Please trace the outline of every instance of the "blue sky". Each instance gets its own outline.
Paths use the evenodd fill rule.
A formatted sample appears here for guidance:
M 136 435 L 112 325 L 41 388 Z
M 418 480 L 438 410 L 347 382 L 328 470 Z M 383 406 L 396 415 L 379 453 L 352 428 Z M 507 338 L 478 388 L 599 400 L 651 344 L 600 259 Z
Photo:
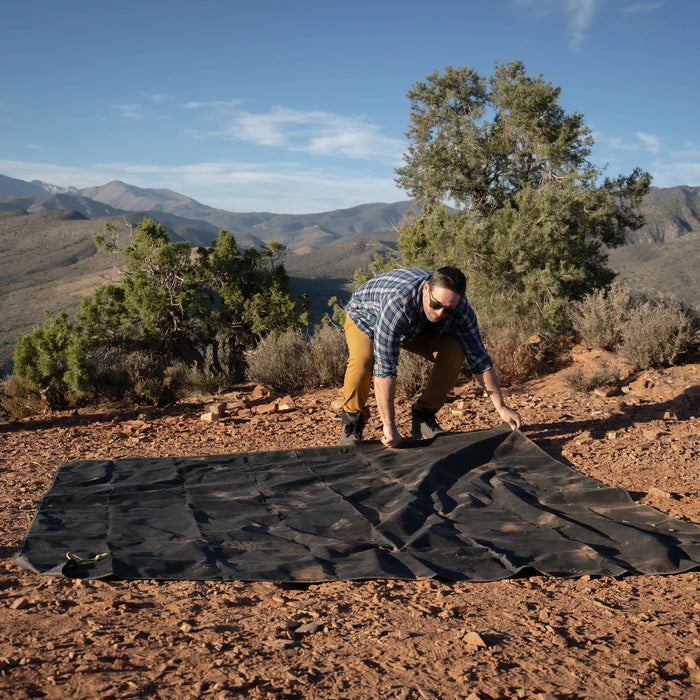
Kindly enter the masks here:
M 540 75 L 562 89 L 560 103 L 567 112 L 581 112 L 597 140 L 591 160 L 611 176 L 630 173 L 636 165 L 652 173 L 655 186 L 700 185 L 700 93 L 698 89 L 700 4 L 693 0 L 416 0 L 178 0 L 101 2 L 28 0 L 6 3 L 0 14 L 0 173 L 27 180 L 39 179 L 63 186 L 87 187 L 118 179 L 141 187 L 173 189 L 209 205 L 240 212 L 312 213 L 372 202 L 392 202 L 408 198 L 394 183 L 394 168 L 401 163 L 409 117 L 408 89 L 416 82 L 448 65 L 470 67 L 489 77 L 496 62 L 523 61 L 529 75 Z

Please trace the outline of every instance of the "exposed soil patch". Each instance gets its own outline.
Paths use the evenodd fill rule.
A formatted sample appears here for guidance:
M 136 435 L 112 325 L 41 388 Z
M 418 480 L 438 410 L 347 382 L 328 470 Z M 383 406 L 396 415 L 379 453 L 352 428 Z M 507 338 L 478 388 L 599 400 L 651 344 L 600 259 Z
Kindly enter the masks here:
M 60 462 L 81 459 L 228 453 L 336 444 L 339 427 L 336 389 L 290 397 L 283 412 L 271 412 L 274 398 L 244 387 L 225 398 L 231 406 L 223 419 L 202 422 L 205 401 L 142 411 L 79 410 L 0 425 L 0 695 L 15 698 L 238 697 L 309 698 L 700 698 L 700 571 L 673 576 L 561 579 L 538 576 L 484 584 L 454 583 L 437 580 L 344 582 L 301 586 L 237 582 L 73 581 L 39 576 L 18 568 L 11 561 Z M 700 364 L 688 364 L 635 377 L 618 396 L 574 393 L 562 379 L 567 370 L 513 388 L 509 402 L 523 414 L 525 434 L 551 455 L 603 483 L 628 489 L 635 500 L 679 518 L 700 523 Z M 458 388 L 438 417 L 445 428 L 463 431 L 493 427 L 499 418 L 472 383 Z M 407 433 L 408 405 L 399 406 L 400 425 Z M 380 438 L 376 417 L 366 429 L 367 438 Z

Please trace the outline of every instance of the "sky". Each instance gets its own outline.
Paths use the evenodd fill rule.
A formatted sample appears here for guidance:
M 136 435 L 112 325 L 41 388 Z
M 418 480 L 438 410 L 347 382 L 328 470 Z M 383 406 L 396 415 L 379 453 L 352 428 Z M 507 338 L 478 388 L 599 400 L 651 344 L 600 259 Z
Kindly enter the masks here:
M 395 168 L 402 165 L 411 108 L 406 94 L 415 83 L 448 66 L 473 68 L 486 78 L 493 74 L 495 64 L 522 60 L 528 73 L 561 88 L 560 104 L 568 114 L 580 112 L 596 141 L 590 160 L 608 176 L 627 175 L 637 166 L 651 173 L 655 187 L 700 186 L 700 69 L 696 30 L 700 24 L 700 4 L 693 0 L 196 0 L 122 0 L 118 2 L 13 0 L 0 9 L 0 175 L 82 188 L 120 180 L 139 187 L 171 189 L 211 206 L 237 212 L 314 213 L 374 202 L 397 202 L 409 197 L 395 182 Z

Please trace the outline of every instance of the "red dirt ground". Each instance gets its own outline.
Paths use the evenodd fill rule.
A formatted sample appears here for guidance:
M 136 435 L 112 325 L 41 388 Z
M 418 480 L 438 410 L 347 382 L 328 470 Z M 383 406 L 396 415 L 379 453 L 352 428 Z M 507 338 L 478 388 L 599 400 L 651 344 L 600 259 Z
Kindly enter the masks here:
M 60 462 L 80 459 L 227 453 L 336 444 L 339 426 L 336 388 L 292 397 L 296 408 L 288 412 L 261 413 L 274 397 L 256 398 L 247 386 L 224 398 L 241 400 L 241 406 L 214 424 L 200 421 L 205 401 L 137 411 L 84 409 L 0 424 L 1 511 L 0 518 L 0 696 L 14 698 L 470 698 L 700 698 L 700 571 L 670 576 L 562 579 L 537 576 L 485 584 L 386 580 L 298 585 L 235 582 L 77 581 L 40 576 L 17 567 L 12 559 Z M 568 369 L 513 388 L 508 401 L 522 412 L 524 434 L 555 458 L 607 484 L 627 488 L 636 501 L 700 524 L 700 455 L 699 364 L 686 364 L 637 376 L 616 396 L 575 393 L 562 379 Z M 500 419 L 473 383 L 458 388 L 438 417 L 445 428 L 463 431 L 493 427 Z M 366 438 L 379 438 L 377 419 L 368 426 Z M 405 432 L 409 404 L 397 408 Z M 591 360 L 591 353 L 579 352 L 578 361 Z M 471 412 L 460 415 L 461 400 Z

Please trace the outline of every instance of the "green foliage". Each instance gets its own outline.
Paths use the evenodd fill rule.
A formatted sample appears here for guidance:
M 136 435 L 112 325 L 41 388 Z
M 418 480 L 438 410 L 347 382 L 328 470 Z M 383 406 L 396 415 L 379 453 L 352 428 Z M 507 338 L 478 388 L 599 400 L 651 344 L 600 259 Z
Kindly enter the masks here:
M 50 407 L 62 406 L 74 399 L 85 397 L 87 390 L 87 375 L 86 358 L 83 345 L 77 335 L 74 325 L 70 322 L 66 313 L 62 312 L 54 317 L 45 311 L 44 324 L 19 339 L 15 347 L 14 358 L 15 373 L 22 384 L 28 388 L 43 394 Z
M 221 230 L 211 249 L 192 250 L 188 242 L 170 242 L 163 226 L 147 217 L 138 224 L 123 252 L 124 267 L 121 283 L 102 286 L 89 298 L 84 299 L 73 323 L 65 313 L 45 320 L 44 327 L 31 332 L 17 343 L 15 354 L 16 373 L 28 387 L 55 395 L 53 403 L 85 397 L 154 402 L 170 400 L 177 392 L 176 384 L 187 374 L 172 368 L 194 366 L 202 375 L 227 377 L 229 382 L 245 374 L 245 354 L 263 335 L 279 333 L 308 323 L 309 301 L 303 297 L 298 304 L 289 297 L 289 280 L 283 265 L 284 247 L 274 242 L 241 252 L 232 233 Z M 112 226 L 95 242 L 113 252 L 119 239 L 119 231 Z
M 626 230 L 639 228 L 644 221 L 637 208 L 650 183 L 649 175 L 640 171 L 600 182 L 601 173 L 587 160 L 594 142 L 581 114 L 567 115 L 558 103 L 560 90 L 541 78 L 528 77 L 521 62 L 497 65 L 493 76 L 487 80 L 468 69 L 447 67 L 443 75 L 435 72 L 409 92 L 412 113 L 407 134 L 410 140 L 403 167 L 397 169 L 397 182 L 414 197 L 416 215 L 403 223 L 398 247 L 406 264 L 433 269 L 445 264 L 461 266 L 467 277 L 469 298 L 498 325 L 518 323 L 539 332 L 562 330 L 568 323 L 567 308 L 571 300 L 579 299 L 588 291 L 608 285 L 614 277 L 607 265 L 607 249 L 623 243 Z

